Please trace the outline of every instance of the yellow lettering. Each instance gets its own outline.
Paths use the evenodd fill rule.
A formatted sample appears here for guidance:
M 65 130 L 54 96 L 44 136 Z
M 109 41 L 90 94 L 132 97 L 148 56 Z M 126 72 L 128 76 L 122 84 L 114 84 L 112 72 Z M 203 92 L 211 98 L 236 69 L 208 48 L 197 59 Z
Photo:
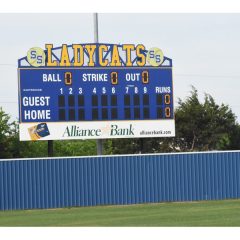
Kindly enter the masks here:
M 96 45 L 86 45 L 85 48 L 88 52 L 89 56 L 89 59 L 88 66 L 94 66 L 95 64 L 94 63 L 94 59 L 93 58 L 96 47 Z
M 121 64 L 119 54 L 117 45 L 114 45 L 113 48 L 112 53 L 112 57 L 110 65 L 113 66 L 121 66 Z
M 84 62 L 84 51 L 82 45 L 78 44 L 73 44 L 72 47 L 74 51 L 74 66 L 82 66 Z
M 57 66 L 57 62 L 56 60 L 52 61 L 52 52 L 53 44 L 46 44 L 45 47 L 47 51 L 47 66 Z
M 144 66 L 146 63 L 146 56 L 142 53 L 140 52 L 145 50 L 145 46 L 141 44 L 140 44 L 136 46 L 136 54 L 139 59 L 137 62 L 137 65 L 140 66 Z
M 126 51 L 126 66 L 130 66 L 134 65 L 132 64 L 131 55 L 131 51 L 134 50 L 134 45 L 132 44 L 124 44 L 122 48 Z
M 67 45 L 65 44 L 63 44 L 62 47 L 61 57 L 60 66 L 69 66 L 71 65 L 70 62 L 68 51 Z
M 99 64 L 102 66 L 107 66 L 108 64 L 108 60 L 107 59 L 103 60 L 103 54 L 104 50 L 106 52 L 108 49 L 106 45 L 100 45 L 99 48 Z

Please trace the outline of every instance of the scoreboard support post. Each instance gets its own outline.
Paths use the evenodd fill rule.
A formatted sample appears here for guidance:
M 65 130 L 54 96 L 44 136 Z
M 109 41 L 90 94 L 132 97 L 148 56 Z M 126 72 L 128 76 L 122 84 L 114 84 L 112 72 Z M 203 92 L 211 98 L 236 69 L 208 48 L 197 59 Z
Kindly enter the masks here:
M 93 15 L 94 19 L 94 42 L 97 43 L 98 43 L 98 13 L 94 13 Z M 103 140 L 101 139 L 96 140 L 97 142 L 97 155 L 102 155 L 103 153 Z
M 142 154 L 146 153 L 146 150 L 144 142 L 144 138 L 140 138 L 139 141 L 140 139 L 140 145 L 139 143 L 140 147 L 139 145 L 140 150 L 139 148 L 140 152 L 139 150 L 140 154 Z
M 53 157 L 54 153 L 53 155 L 53 140 L 48 140 L 48 157 Z
M 140 145 L 140 149 L 139 150 L 140 154 L 143 154 L 143 138 L 138 139 L 140 140 L 140 144 L 138 145 Z
M 98 139 L 97 142 L 97 155 L 102 155 L 103 153 L 103 140 L 102 139 Z

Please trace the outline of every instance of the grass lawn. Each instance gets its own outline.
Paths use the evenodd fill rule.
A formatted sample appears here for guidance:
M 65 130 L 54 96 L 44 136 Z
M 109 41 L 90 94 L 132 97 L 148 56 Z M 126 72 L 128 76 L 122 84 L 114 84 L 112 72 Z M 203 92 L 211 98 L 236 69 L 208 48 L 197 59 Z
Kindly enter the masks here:
M 57 209 L 41 210 L 36 210 L 0 211 L 0 226 L 240 226 L 240 200 L 226 200 L 222 201 L 206 201 L 198 202 L 176 203 L 168 203 L 148 204 L 121 206 L 109 206 L 87 207 Z

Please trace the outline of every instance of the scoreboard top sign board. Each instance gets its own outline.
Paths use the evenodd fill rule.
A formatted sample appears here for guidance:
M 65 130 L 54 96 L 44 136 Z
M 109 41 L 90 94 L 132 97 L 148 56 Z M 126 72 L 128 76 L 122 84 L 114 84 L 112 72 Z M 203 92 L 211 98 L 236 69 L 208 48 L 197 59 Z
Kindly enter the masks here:
M 173 103 L 172 60 L 166 57 L 159 48 L 153 48 L 146 50 L 144 45 L 125 44 L 121 45 L 115 44 L 86 44 L 63 45 L 54 48 L 52 44 L 46 44 L 44 49 L 37 47 L 30 48 L 26 56 L 18 60 L 19 104 L 20 140 L 45 140 L 78 139 L 123 138 L 146 137 L 166 137 L 175 136 L 175 129 Z

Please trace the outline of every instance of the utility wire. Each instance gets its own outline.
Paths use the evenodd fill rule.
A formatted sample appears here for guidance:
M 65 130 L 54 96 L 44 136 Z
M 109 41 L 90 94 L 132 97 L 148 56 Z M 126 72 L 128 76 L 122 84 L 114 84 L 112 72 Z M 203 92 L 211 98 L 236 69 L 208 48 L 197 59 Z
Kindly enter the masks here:
M 239 76 L 235 75 L 236 76 L 226 75 L 212 75 L 196 74 L 180 74 L 182 73 L 178 74 L 177 73 L 173 75 L 176 75 L 174 76 L 187 77 L 200 77 L 215 78 L 240 78 L 240 74 Z M 8 66 L 17 67 L 17 65 L 6 63 L 0 63 L 0 66 Z
M 6 66 L 17 67 L 17 65 L 11 64 L 6 64 L 0 63 L 0 66 Z
M 222 75 L 212 75 L 196 74 L 176 74 L 178 73 L 174 74 L 174 76 L 185 77 L 200 77 L 215 78 L 240 78 L 240 74 L 239 76 L 235 75 L 237 76 L 225 75 L 226 76 Z M 6 66 L 17 67 L 17 65 L 5 63 L 0 63 L 0 66 Z
M 229 76 L 225 75 L 227 76 L 221 75 L 210 75 L 194 74 L 174 74 L 174 76 L 185 77 L 199 77 L 214 78 L 240 78 L 240 76 L 233 76 L 229 75 L 231 76 L 227 75 Z
M 17 101 L 8 101 L 10 102 L 6 101 L 0 101 L 0 103 L 17 103 Z

